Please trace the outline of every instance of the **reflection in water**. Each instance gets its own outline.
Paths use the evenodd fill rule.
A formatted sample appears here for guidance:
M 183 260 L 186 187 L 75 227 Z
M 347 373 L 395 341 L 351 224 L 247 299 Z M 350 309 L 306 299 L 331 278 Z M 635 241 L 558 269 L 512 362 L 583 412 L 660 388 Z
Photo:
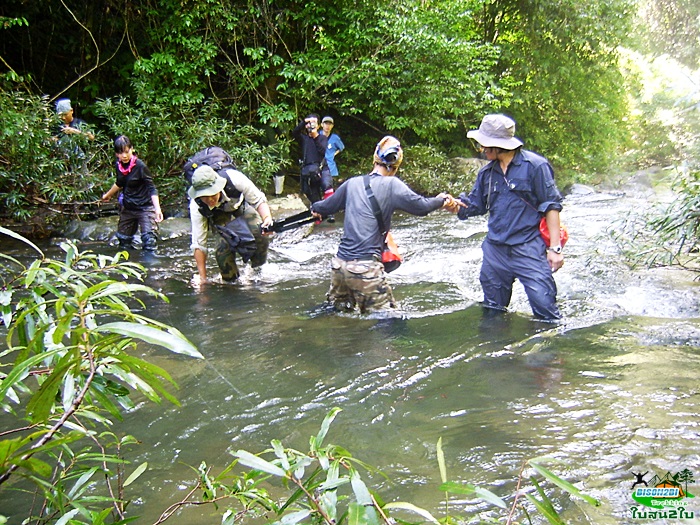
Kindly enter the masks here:
M 146 261 L 138 251 L 133 258 L 149 267 L 148 284 L 167 295 L 171 303 L 148 302 L 148 314 L 181 329 L 207 358 L 201 363 L 157 349 L 142 348 L 177 380 L 182 408 L 143 402 L 127 416 L 123 429 L 144 441 L 129 458 L 136 464 L 148 460 L 150 469 L 135 485 L 140 498 L 130 509 L 151 524 L 165 507 L 184 496 L 194 476 L 188 465 L 210 464 L 222 466 L 231 460 L 230 452 L 241 448 L 258 452 L 278 438 L 286 445 L 305 450 L 330 407 L 342 407 L 326 441 L 344 446 L 357 457 L 383 469 L 392 480 L 372 479 L 387 500 L 408 500 L 439 515 L 443 510 L 435 449 L 438 438 L 443 439 L 449 477 L 483 486 L 506 498 L 512 497 L 523 460 L 547 454 L 563 461 L 552 469 L 604 501 L 599 509 L 556 498 L 568 522 L 606 524 L 629 523 L 631 472 L 689 469 L 700 476 L 698 379 L 700 330 L 695 285 L 679 272 L 630 271 L 621 265 L 614 247 L 595 237 L 621 211 L 635 204 L 623 199 L 579 200 L 567 204 L 563 217 L 573 236 L 567 245 L 567 265 L 556 275 L 564 323 L 555 325 L 533 321 L 524 292 L 516 287 L 511 312 L 494 314 L 477 306 L 481 298 L 478 276 L 485 223 L 476 220 L 462 223 L 439 213 L 426 218 L 396 217 L 395 238 L 406 253 L 406 262 L 389 278 L 403 310 L 391 317 L 332 314 L 323 306 L 329 279 L 328 264 L 341 230 L 324 223 L 315 233 L 288 244 L 283 237 L 273 243 L 269 263 L 256 271 L 247 268 L 238 284 L 210 284 L 197 293 L 189 283 L 195 269 L 186 238 L 161 243 L 159 256 Z M 486 503 L 454 497 L 452 513 L 498 515 Z M 179 520 L 193 525 L 217 522 L 209 509 L 188 510 Z

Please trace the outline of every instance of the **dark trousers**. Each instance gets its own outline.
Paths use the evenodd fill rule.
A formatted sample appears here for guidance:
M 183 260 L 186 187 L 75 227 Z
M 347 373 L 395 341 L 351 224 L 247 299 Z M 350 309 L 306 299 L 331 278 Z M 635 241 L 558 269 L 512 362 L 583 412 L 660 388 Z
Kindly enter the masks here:
M 155 207 L 150 207 L 137 210 L 133 210 L 122 207 L 120 211 L 119 219 L 116 236 L 119 241 L 120 246 L 127 247 L 132 246 L 133 238 L 139 228 L 141 232 L 142 248 L 148 250 L 155 250 L 157 242 L 157 232 L 158 226 L 155 217 Z
M 322 200 L 326 190 L 333 188 L 333 179 L 328 168 L 324 166 L 319 173 L 306 174 L 307 170 L 302 167 L 301 180 L 301 189 L 304 194 L 309 200 L 312 203 Z
M 535 317 L 545 320 L 553 320 L 561 318 L 556 302 L 557 289 L 552 272 L 546 257 L 546 248 L 543 241 L 539 237 L 529 242 L 514 246 L 493 244 L 487 240 L 482 243 L 483 259 L 480 275 L 480 280 L 484 294 L 484 306 L 499 309 L 505 309 L 511 301 L 513 283 L 516 278 L 522 283 Z

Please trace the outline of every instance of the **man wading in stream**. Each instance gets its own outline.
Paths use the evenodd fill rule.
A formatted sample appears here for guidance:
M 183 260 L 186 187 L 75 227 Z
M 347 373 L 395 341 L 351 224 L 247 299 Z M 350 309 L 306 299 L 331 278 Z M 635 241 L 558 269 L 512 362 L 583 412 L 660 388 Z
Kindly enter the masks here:
M 233 281 L 239 278 L 239 270 L 236 261 L 236 254 L 240 257 L 244 264 L 250 262 L 254 268 L 266 263 L 269 238 L 262 235 L 260 226 L 268 227 L 273 223 L 266 197 L 247 176 L 234 168 L 224 168 L 218 173 L 210 166 L 204 165 L 195 169 L 188 192 L 190 199 L 190 213 L 192 229 L 192 247 L 198 272 L 195 284 L 203 284 L 207 282 L 207 238 L 210 231 L 217 230 L 221 238 L 215 253 L 215 257 L 221 271 L 221 278 L 226 281 Z
M 353 311 L 356 307 L 362 314 L 373 310 L 394 309 L 396 305 L 380 255 L 384 249 L 386 232 L 390 231 L 392 214 L 397 209 L 422 217 L 442 207 L 454 213 L 460 204 L 448 194 L 441 193 L 434 197 L 424 197 L 415 193 L 402 181 L 395 176 L 402 162 L 403 152 L 400 143 L 395 137 L 386 136 L 376 146 L 373 171 L 369 175 L 353 177 L 340 186 L 336 192 L 325 200 L 314 202 L 311 207 L 312 214 L 320 219 L 345 209 L 344 230 L 336 256 L 331 260 L 331 283 L 327 298 L 338 311 Z M 379 223 L 379 218 L 386 229 L 383 233 Z M 374 211 L 373 200 L 377 206 L 377 216 Z
M 564 259 L 560 237 L 560 223 L 559 214 L 562 209 L 562 197 L 555 184 L 552 167 L 546 159 L 530 151 L 522 149 L 523 143 L 515 137 L 515 122 L 505 115 L 491 114 L 484 117 L 478 130 L 468 131 L 467 136 L 476 141 L 490 162 L 479 171 L 474 187 L 469 195 L 462 193 L 459 198 L 466 206 L 458 211 L 459 219 L 464 220 L 470 217 L 489 213 L 488 232 L 482 245 L 483 257 L 480 279 L 484 295 L 483 307 L 505 311 L 511 300 L 513 282 L 516 278 L 522 283 L 535 317 L 544 320 L 558 320 L 561 316 L 556 303 L 557 290 L 553 275 L 563 265 Z M 549 246 L 545 245 L 539 230 L 541 216 L 545 217 L 550 236 Z

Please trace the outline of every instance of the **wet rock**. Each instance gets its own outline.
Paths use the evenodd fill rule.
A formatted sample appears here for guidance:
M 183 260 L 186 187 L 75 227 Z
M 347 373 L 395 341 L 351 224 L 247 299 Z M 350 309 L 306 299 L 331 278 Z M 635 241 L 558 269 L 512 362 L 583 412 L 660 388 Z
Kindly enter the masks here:
M 569 195 L 591 195 L 597 192 L 595 189 L 589 186 L 582 184 L 574 183 L 569 189 Z
M 277 197 L 268 199 L 268 204 L 275 219 L 285 218 L 285 217 L 308 210 L 308 207 L 302 198 L 297 194 L 290 194 L 283 197 Z
M 470 178 L 475 179 L 478 171 L 490 161 L 483 159 L 475 158 L 455 157 L 450 159 L 451 164 L 455 170 L 460 172 L 466 176 L 470 176 Z
M 108 242 L 114 239 L 117 228 L 118 221 L 118 217 L 105 217 L 94 220 L 88 221 L 80 221 L 76 220 L 69 223 L 63 233 L 64 237 L 85 242 L 95 241 Z M 190 235 L 191 228 L 189 219 L 173 217 L 166 219 L 159 224 L 159 237 L 162 239 L 171 239 Z

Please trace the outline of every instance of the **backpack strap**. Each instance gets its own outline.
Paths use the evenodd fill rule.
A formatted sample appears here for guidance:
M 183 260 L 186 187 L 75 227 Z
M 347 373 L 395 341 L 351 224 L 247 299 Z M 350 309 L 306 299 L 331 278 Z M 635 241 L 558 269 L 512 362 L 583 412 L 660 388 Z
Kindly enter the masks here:
M 385 227 L 380 206 L 371 188 L 370 181 L 370 175 L 364 175 L 363 177 L 366 191 L 374 214 L 378 224 L 382 237 L 383 242 L 386 246 L 386 241 L 387 231 Z

